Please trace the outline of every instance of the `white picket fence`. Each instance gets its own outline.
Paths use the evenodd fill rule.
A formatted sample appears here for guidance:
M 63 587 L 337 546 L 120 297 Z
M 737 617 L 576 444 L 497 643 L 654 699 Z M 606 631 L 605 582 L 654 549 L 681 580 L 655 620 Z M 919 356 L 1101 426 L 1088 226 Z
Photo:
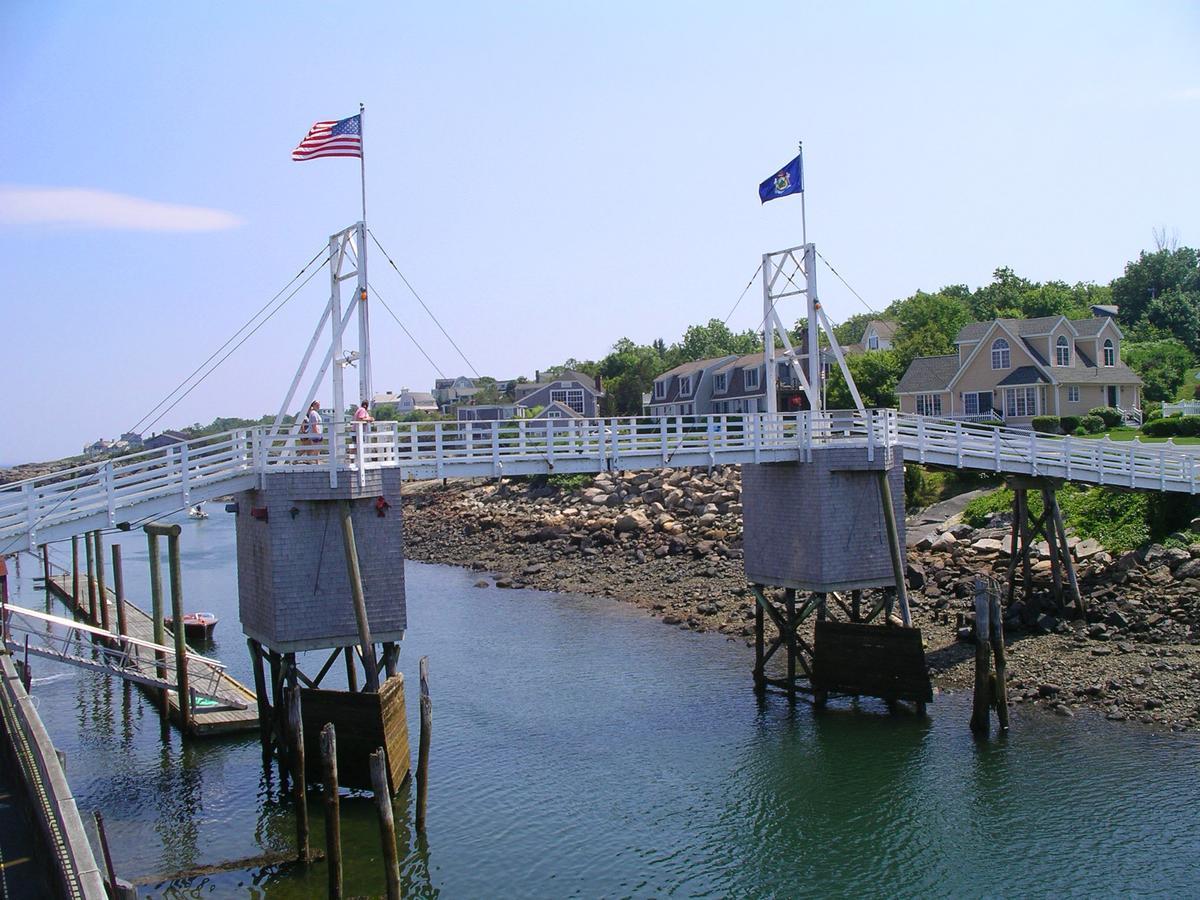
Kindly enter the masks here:
M 969 469 L 1049 476 L 1081 482 L 1149 490 L 1195 493 L 1200 469 L 1195 455 L 1169 445 L 1060 437 L 975 423 L 949 422 L 888 410 L 688 418 L 622 418 L 569 422 L 541 421 L 346 424 L 328 430 L 319 444 L 304 443 L 300 434 L 271 436 L 265 428 L 241 429 L 0 487 L 0 553 L 56 540 L 91 529 L 138 523 L 207 500 L 257 487 L 273 472 L 316 471 L 327 473 L 331 487 L 356 479 L 361 486 L 374 469 L 400 468 L 406 478 L 488 477 L 810 460 L 814 450 L 835 445 L 864 447 L 868 455 L 898 447 L 910 461 Z
M 1181 401 L 1170 403 L 1164 401 L 1162 405 L 1162 415 L 1165 417 L 1177 414 L 1186 415 L 1200 415 L 1200 401 L 1194 400 L 1192 401 Z

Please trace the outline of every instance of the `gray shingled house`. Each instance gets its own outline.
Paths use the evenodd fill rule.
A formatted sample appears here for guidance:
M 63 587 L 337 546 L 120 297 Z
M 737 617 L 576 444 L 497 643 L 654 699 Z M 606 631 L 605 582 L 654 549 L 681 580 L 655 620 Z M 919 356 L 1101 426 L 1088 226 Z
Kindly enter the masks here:
M 594 378 L 582 373 L 568 370 L 556 376 L 542 376 L 538 373 L 536 382 L 515 384 L 514 391 L 517 405 L 527 410 L 537 407 L 548 407 L 557 401 L 587 419 L 597 418 L 598 412 L 598 399 L 603 396 L 602 385 L 598 376 Z

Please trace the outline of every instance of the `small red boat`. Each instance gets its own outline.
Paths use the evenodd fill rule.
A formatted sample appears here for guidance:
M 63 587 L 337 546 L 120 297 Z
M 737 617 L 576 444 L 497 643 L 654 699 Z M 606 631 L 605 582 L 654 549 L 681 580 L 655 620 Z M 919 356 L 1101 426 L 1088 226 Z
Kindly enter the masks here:
M 218 622 L 218 618 L 214 614 L 205 612 L 190 612 L 183 615 L 182 619 L 184 630 L 185 638 L 192 640 L 210 640 L 215 627 Z M 165 617 L 164 624 L 174 631 L 174 621 L 172 617 Z

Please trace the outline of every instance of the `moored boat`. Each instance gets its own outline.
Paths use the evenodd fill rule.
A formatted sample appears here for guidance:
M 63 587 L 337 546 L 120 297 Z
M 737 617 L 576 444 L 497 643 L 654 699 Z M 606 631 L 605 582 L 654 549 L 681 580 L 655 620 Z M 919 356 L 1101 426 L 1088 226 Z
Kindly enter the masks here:
M 182 616 L 185 638 L 192 640 L 209 640 L 219 620 L 214 614 L 206 612 L 189 612 Z M 174 631 L 174 618 L 166 617 L 163 624 Z

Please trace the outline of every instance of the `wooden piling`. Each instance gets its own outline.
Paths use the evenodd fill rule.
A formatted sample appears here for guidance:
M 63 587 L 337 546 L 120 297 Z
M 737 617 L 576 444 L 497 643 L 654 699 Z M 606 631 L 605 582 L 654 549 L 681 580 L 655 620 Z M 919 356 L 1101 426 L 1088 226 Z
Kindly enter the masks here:
M 115 896 L 117 888 L 117 879 L 104 824 L 102 813 L 98 810 L 93 810 L 94 822 L 102 853 L 106 874 L 106 885 L 111 895 Z
M 970 723 L 971 730 L 977 734 L 986 734 L 990 726 L 990 708 L 992 696 L 990 677 L 990 631 L 989 627 L 990 609 L 988 593 L 983 578 L 976 576 L 974 584 L 975 628 L 975 681 L 973 701 L 973 711 Z
M 764 655 L 765 651 L 764 614 L 762 606 L 756 599 L 754 606 L 755 656 L 755 664 L 753 673 L 756 688 L 763 688 L 765 684 L 765 660 Z
M 152 607 L 153 635 L 154 644 L 165 645 L 165 631 L 163 605 L 162 580 L 158 533 L 144 526 L 148 543 L 148 561 Z M 155 650 L 156 674 L 161 679 L 166 679 L 166 670 L 165 653 Z M 164 722 L 169 714 L 168 694 L 165 688 L 160 691 L 160 706 Z
M 787 694 L 790 700 L 794 700 L 796 695 L 795 681 L 796 675 L 796 654 L 797 650 L 795 642 L 796 617 L 795 602 L 795 589 L 785 588 L 785 612 L 787 632 L 787 659 Z
M 75 608 L 78 609 L 82 601 L 80 578 L 81 577 L 79 536 L 75 535 L 71 537 L 72 549 L 72 596 Z
M 92 622 L 107 631 L 111 631 L 110 618 L 106 581 L 102 531 L 97 529 L 94 534 L 96 561 L 96 590 L 98 610 L 98 620 Z
M 187 650 L 183 620 L 184 611 L 183 604 L 181 562 L 179 540 L 180 526 L 172 525 L 173 532 L 168 532 L 168 549 L 171 597 L 173 616 L 173 631 L 176 662 L 176 682 L 180 713 L 181 729 L 184 734 L 189 734 L 191 730 L 192 707 L 187 666 Z
M 400 900 L 401 894 L 394 819 L 387 770 L 385 752 L 382 746 L 370 755 L 370 766 L 372 782 L 379 820 L 381 844 L 383 855 L 388 900 Z
M 1000 728 L 1007 732 L 1009 725 L 1009 714 L 1006 683 L 1006 652 L 1004 642 L 1003 621 L 998 590 L 991 589 L 987 590 L 989 610 L 989 635 L 995 670 L 992 680 L 993 695 L 992 702 L 996 709 Z
M 354 660 L 354 651 L 353 647 L 346 647 L 344 650 L 347 679 L 347 687 L 350 692 L 358 692 L 358 684 L 357 671 Z
M 386 677 L 391 678 L 397 674 L 397 660 L 398 654 L 395 642 L 385 642 L 382 644 Z
M 1013 492 L 1012 523 L 1011 540 L 1006 582 L 1008 586 L 1008 605 L 1011 606 L 1015 597 L 1016 583 L 1015 576 L 1019 557 L 1020 533 L 1024 493 L 1021 489 L 1014 487 Z
M 252 664 L 259 724 L 260 741 L 264 765 L 270 762 L 272 751 L 271 711 L 267 693 L 266 680 L 263 665 L 263 652 L 260 644 L 252 638 L 248 638 L 247 642 Z
M 288 692 L 288 726 L 291 749 L 291 763 L 294 801 L 296 808 L 297 845 L 298 861 L 306 865 L 310 858 L 309 835 L 309 825 L 305 763 L 305 753 L 301 712 L 301 699 L 299 687 L 292 687 Z
M 115 613 L 117 632 L 121 637 L 127 636 L 127 628 L 121 545 L 114 542 L 111 548 L 115 601 Z
M 416 829 L 419 834 L 425 832 L 429 770 L 428 772 L 432 723 L 432 706 L 429 687 L 428 656 L 422 656 L 419 661 L 420 685 L 420 723 L 417 776 L 416 819 Z
M 339 504 L 344 550 L 359 635 L 367 689 L 374 692 L 379 691 L 379 678 L 373 641 L 370 633 L 360 568 L 352 520 L 352 508 L 349 500 L 341 500 Z
M 911 617 L 907 594 L 904 549 L 900 539 L 887 469 L 880 469 L 877 473 L 879 491 L 888 538 L 897 600 L 899 604 L 902 622 L 905 627 L 911 627 Z
M 323 777 L 323 796 L 325 816 L 326 852 L 328 867 L 328 895 L 335 900 L 340 900 L 343 894 L 342 869 L 342 854 L 340 832 L 340 805 L 336 749 L 336 733 L 332 723 L 326 723 L 320 735 Z
M 87 583 L 87 597 L 88 603 L 87 616 L 90 624 L 95 624 L 97 611 L 96 592 L 94 547 L 93 532 L 86 532 L 84 536 L 85 540 L 86 569 Z
M 1084 618 L 1086 614 L 1085 602 L 1079 587 L 1073 557 L 1068 546 L 1064 520 L 1055 495 L 1053 504 L 1052 517 L 1053 527 L 1059 538 L 1060 544 L 1063 549 L 1061 556 L 1067 577 L 1067 583 L 1069 595 L 1075 606 L 1077 614 L 1080 618 Z

